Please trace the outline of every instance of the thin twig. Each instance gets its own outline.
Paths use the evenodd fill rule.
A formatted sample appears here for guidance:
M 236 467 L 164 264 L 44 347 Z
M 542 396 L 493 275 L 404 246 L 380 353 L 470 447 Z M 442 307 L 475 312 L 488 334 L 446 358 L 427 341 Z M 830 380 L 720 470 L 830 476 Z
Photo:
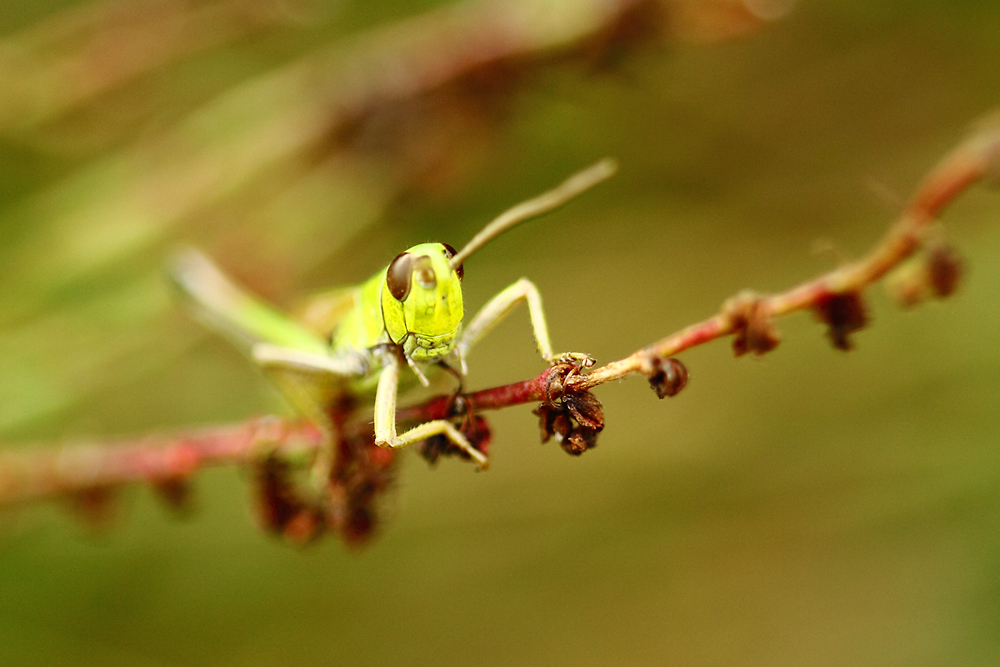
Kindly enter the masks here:
M 926 246 L 930 226 L 948 204 L 979 180 L 1000 181 L 1000 123 L 979 131 L 943 159 L 925 178 L 896 223 L 866 257 L 776 294 L 761 297 L 746 292 L 727 300 L 718 314 L 668 336 L 625 357 L 587 373 L 555 365 L 530 379 L 461 396 L 464 405 L 477 411 L 560 400 L 634 373 L 655 376 L 664 360 L 680 352 L 729 335 L 736 335 L 735 352 L 767 352 L 779 342 L 772 318 L 809 308 L 825 314 L 832 329 L 838 326 L 836 309 L 827 308 L 832 300 L 850 300 Z M 11 505 L 51 498 L 71 498 L 98 489 L 141 483 L 159 486 L 185 480 L 204 466 L 240 465 L 277 452 L 285 461 L 308 460 L 322 439 L 316 429 L 305 422 L 272 417 L 187 433 L 141 438 L 112 445 L 76 445 L 0 454 L 0 505 Z M 397 411 L 401 423 L 453 417 L 456 397 L 444 396 Z M 346 438 L 371 439 L 371 416 L 359 413 L 345 424 Z M 587 418 L 586 406 L 576 406 Z
M 635 373 L 650 375 L 657 359 L 665 359 L 689 349 L 738 332 L 747 323 L 733 313 L 753 304 L 766 315 L 768 326 L 771 318 L 818 306 L 830 297 L 858 292 L 880 279 L 911 256 L 920 248 L 928 229 L 945 207 L 971 186 L 984 178 L 997 180 L 1000 173 L 1000 122 L 975 133 L 939 162 L 926 176 L 898 220 L 865 258 L 804 282 L 786 291 L 767 296 L 757 296 L 744 292 L 726 301 L 719 313 L 670 335 L 623 358 L 569 379 L 564 388 L 565 393 L 581 392 Z M 478 410 L 497 409 L 514 405 L 544 401 L 552 369 L 547 369 L 535 378 L 480 391 L 466 397 Z M 443 399 L 434 399 L 424 404 L 401 411 L 398 417 L 414 421 L 443 418 Z
M 68 444 L 63 446 L 20 451 L 10 451 L 0 454 L 0 505 L 11 505 L 63 496 L 98 488 L 106 488 L 138 483 L 159 484 L 186 479 L 201 468 L 224 465 L 240 465 L 249 460 L 256 452 L 273 444 L 289 455 L 301 450 L 308 454 L 321 440 L 318 430 L 307 422 L 286 420 L 275 417 L 264 417 L 233 425 L 213 427 L 182 433 L 142 437 L 117 443 Z

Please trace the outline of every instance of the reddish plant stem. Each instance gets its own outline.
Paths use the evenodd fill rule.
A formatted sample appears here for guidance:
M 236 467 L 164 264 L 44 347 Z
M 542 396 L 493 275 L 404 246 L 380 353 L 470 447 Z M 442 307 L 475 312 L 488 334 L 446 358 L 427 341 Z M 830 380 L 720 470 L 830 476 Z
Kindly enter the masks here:
M 547 368 L 541 373 L 531 379 L 479 391 L 461 396 L 469 411 L 497 409 L 528 403 L 535 403 L 545 400 L 548 381 L 553 372 L 553 368 Z M 419 422 L 447 418 L 454 414 L 453 397 L 443 396 L 432 399 L 425 403 L 397 410 L 397 421 L 402 422 Z M 358 422 L 351 422 L 351 434 L 360 431 Z
M 265 417 L 234 425 L 207 428 L 187 433 L 149 437 L 117 444 L 68 444 L 64 446 L 19 452 L 8 452 L 0 455 L 0 506 L 139 482 L 154 484 L 185 480 L 200 469 L 209 466 L 243 464 L 257 451 L 272 446 L 291 452 L 297 448 L 312 449 L 320 442 L 319 430 L 303 421 L 286 421 L 273 417 Z
M 985 177 L 1000 171 L 1000 126 L 992 125 L 974 134 L 939 162 L 924 179 L 899 219 L 876 246 L 864 259 L 839 268 L 780 293 L 760 298 L 770 315 L 775 317 L 814 307 L 828 296 L 861 290 L 880 279 L 919 249 L 930 224 L 936 220 L 944 208 L 969 187 Z M 722 312 L 697 324 L 688 327 L 634 353 L 630 356 L 573 379 L 568 384 L 568 391 L 582 391 L 636 372 L 647 372 L 651 358 L 669 357 L 690 348 L 736 332 L 736 324 L 724 306 Z
M 0 455 L 0 506 L 55 497 L 66 497 L 137 482 L 160 484 L 185 480 L 202 467 L 244 464 L 267 452 L 279 452 L 289 458 L 298 453 L 308 458 L 322 439 L 316 428 L 302 421 L 268 417 L 254 419 L 243 424 L 211 428 L 187 433 L 144 438 L 115 445 L 75 445 Z M 563 377 L 560 385 L 564 394 L 578 393 L 633 373 L 650 374 L 655 361 L 737 332 L 740 325 L 733 304 L 754 302 L 771 318 L 816 306 L 833 295 L 858 292 L 886 275 L 922 247 L 928 228 L 946 206 L 975 182 L 1000 175 L 1000 124 L 973 135 L 939 163 L 922 182 L 900 218 L 866 257 L 784 291 L 764 297 L 742 294 L 727 301 L 717 315 L 683 329 L 627 356 L 590 372 Z M 397 411 L 399 422 L 417 422 L 450 417 L 462 410 L 484 410 L 547 401 L 551 381 L 558 368 L 548 368 L 531 379 L 455 397 L 443 396 Z M 348 437 L 367 438 L 372 436 L 371 416 L 357 414 L 344 425 Z
M 765 297 L 758 297 L 772 316 L 778 316 L 813 307 L 831 295 L 860 290 L 879 280 L 913 254 L 921 245 L 929 225 L 935 221 L 946 206 L 971 186 L 986 177 L 1000 171 L 1000 125 L 994 124 L 976 132 L 940 161 L 923 180 L 899 219 L 865 258 L 802 283 L 786 291 Z M 734 333 L 738 327 L 724 305 L 721 312 L 645 347 L 624 358 L 568 380 L 564 391 L 570 393 L 584 391 L 634 373 L 649 374 L 652 359 L 669 357 L 691 348 Z M 535 378 L 471 394 L 467 397 L 477 409 L 495 409 L 525 403 L 539 402 L 545 399 L 545 390 L 551 368 Z M 440 409 L 442 404 L 435 401 L 409 408 L 405 416 L 415 421 L 446 416 L 429 408 Z

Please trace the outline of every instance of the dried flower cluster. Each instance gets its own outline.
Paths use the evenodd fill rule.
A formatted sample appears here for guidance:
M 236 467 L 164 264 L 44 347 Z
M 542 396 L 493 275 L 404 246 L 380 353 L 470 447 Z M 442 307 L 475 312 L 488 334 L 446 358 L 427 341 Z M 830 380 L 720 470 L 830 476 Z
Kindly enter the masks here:
M 723 316 L 729 319 L 730 325 L 734 332 L 733 349 L 735 356 L 741 356 L 749 352 L 759 356 L 776 348 L 781 341 L 781 337 L 773 323 L 769 302 L 749 291 L 745 291 L 727 301 L 722 308 Z
M 573 363 L 559 363 L 524 381 L 465 394 L 440 397 L 397 411 L 399 422 L 416 423 L 437 419 L 451 419 L 482 454 L 489 453 L 492 434 L 481 411 L 534 403 L 543 443 L 554 439 L 574 457 L 594 447 L 605 425 L 603 408 L 591 389 L 632 374 L 644 375 L 659 398 L 677 395 L 688 383 L 688 371 L 676 354 L 731 334 L 735 356 L 773 352 L 782 340 L 774 320 L 797 311 L 810 311 L 825 325 L 833 346 L 844 351 L 852 348 L 853 336 L 870 321 L 863 291 L 891 273 L 889 288 L 903 306 L 954 294 L 963 271 L 962 260 L 934 225 L 944 207 L 976 182 L 1000 183 L 1000 123 L 995 119 L 977 129 L 927 175 L 898 220 L 867 256 L 774 295 L 743 292 L 726 301 L 717 313 L 609 364 L 590 370 Z M 99 447 L 91 445 L 0 455 L 0 505 L 60 499 L 92 523 L 103 523 L 113 512 L 113 492 L 130 483 L 148 483 L 173 507 L 185 512 L 190 506 L 189 479 L 202 468 L 215 465 L 242 465 L 251 469 L 258 517 L 263 527 L 300 545 L 332 532 L 351 544 L 364 543 L 379 526 L 378 502 L 393 485 L 396 454 L 374 446 L 369 416 L 345 406 L 330 406 L 343 429 L 328 480 L 302 480 L 323 439 L 315 427 L 305 423 L 259 418 L 240 425 Z M 558 29 L 548 41 L 542 29 L 515 37 L 503 31 L 518 21 L 496 21 L 496 13 L 512 8 L 504 3 L 475 5 L 472 11 L 441 14 L 439 24 L 408 24 L 380 34 L 354 59 L 371 69 L 352 73 L 361 83 L 333 101 L 321 96 L 322 119 L 294 148 L 317 150 L 319 160 L 331 151 L 402 154 L 416 151 L 416 140 L 428 128 L 448 125 L 448 119 L 467 119 L 487 125 L 502 111 L 509 92 L 540 66 L 572 60 L 599 69 L 614 65 L 622 53 L 660 39 L 683 24 L 683 16 L 668 13 L 672 3 L 643 0 L 591 1 L 586 4 L 589 18 L 570 36 Z M 444 456 L 468 456 L 440 437 L 418 444 L 421 455 L 433 466 Z M 428 121 L 422 112 L 428 101 L 439 102 L 438 115 Z M 740 23 L 729 10 L 718 13 L 728 18 L 721 35 Z M 712 7 L 746 4 L 715 0 Z M 406 163 L 419 173 L 419 158 Z

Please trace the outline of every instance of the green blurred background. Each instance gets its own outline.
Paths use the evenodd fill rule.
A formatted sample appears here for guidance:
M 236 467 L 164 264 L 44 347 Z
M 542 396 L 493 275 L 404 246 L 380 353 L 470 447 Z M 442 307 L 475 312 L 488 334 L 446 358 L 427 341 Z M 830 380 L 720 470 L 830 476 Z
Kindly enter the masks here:
M 104 35 L 116 57 L 192 48 L 74 106 L 63 98 L 92 71 L 71 62 L 114 3 L 69 10 L 64 2 L 7 0 L 0 12 L 0 194 L 0 436 L 10 448 L 146 433 L 237 420 L 283 407 L 242 358 L 181 314 L 162 282 L 160 266 L 175 243 L 198 244 L 253 288 L 283 304 L 308 290 L 362 280 L 408 245 L 432 239 L 460 245 L 489 217 L 605 154 L 620 158 L 621 175 L 563 211 L 511 233 L 469 261 L 465 284 L 470 309 L 524 274 L 544 295 L 555 345 L 610 361 L 709 314 L 739 289 L 780 290 L 864 252 L 881 234 L 923 173 L 1000 99 L 1000 5 L 992 1 L 802 0 L 787 17 L 739 40 L 638 49 L 612 69 L 572 64 L 540 68 L 488 105 L 403 106 L 366 123 L 349 154 L 326 149 L 289 156 L 274 148 L 313 118 L 294 114 L 258 133 L 254 122 L 286 113 L 282 74 L 302 59 L 439 3 L 414 0 L 278 6 L 252 20 L 197 16 L 206 33 L 163 48 L 174 27 L 128 43 L 128 31 Z M 946 229 L 967 260 L 968 279 L 952 300 L 903 313 L 878 288 L 871 290 L 872 324 L 849 355 L 834 351 L 806 313 L 781 320 L 785 343 L 764 359 L 735 359 L 722 341 L 682 355 L 692 379 L 681 396 L 659 402 L 641 378 L 599 388 L 608 424 L 596 449 L 575 460 L 551 444 L 541 448 L 530 407 L 495 414 L 493 468 L 483 475 L 452 459 L 433 468 L 407 455 L 379 538 L 353 552 L 333 539 L 300 551 L 259 532 L 251 518 L 244 473 L 229 468 L 199 475 L 194 516 L 180 522 L 144 488 L 129 490 L 115 520 L 95 533 L 53 505 L 6 514 L 0 539 L 0 665 L 193 665 L 366 664 L 995 665 L 1000 659 L 1000 425 L 997 416 L 1000 195 L 976 188 L 946 212 Z M 470 362 L 473 388 L 522 379 L 540 368 L 521 311 L 479 347 Z M 150 2 L 142 11 L 171 17 L 209 3 Z M 24 53 L 53 52 L 49 70 L 32 71 Z M 282 157 L 257 170 L 238 171 L 269 150 Z

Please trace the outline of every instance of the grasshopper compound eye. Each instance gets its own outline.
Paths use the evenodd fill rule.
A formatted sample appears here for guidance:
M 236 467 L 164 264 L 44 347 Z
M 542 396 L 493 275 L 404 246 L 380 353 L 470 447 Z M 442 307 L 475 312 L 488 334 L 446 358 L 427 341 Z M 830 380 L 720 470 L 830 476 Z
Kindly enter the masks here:
M 387 270 L 386 279 L 386 284 L 391 294 L 397 301 L 401 301 L 405 300 L 410 291 L 413 272 L 413 257 L 409 252 L 405 252 L 398 255 L 390 264 Z
M 449 260 L 454 257 L 457 253 L 454 247 L 446 243 L 442 244 L 445 249 L 446 255 Z M 457 275 L 460 280 L 464 278 L 464 265 L 459 265 L 455 270 Z

